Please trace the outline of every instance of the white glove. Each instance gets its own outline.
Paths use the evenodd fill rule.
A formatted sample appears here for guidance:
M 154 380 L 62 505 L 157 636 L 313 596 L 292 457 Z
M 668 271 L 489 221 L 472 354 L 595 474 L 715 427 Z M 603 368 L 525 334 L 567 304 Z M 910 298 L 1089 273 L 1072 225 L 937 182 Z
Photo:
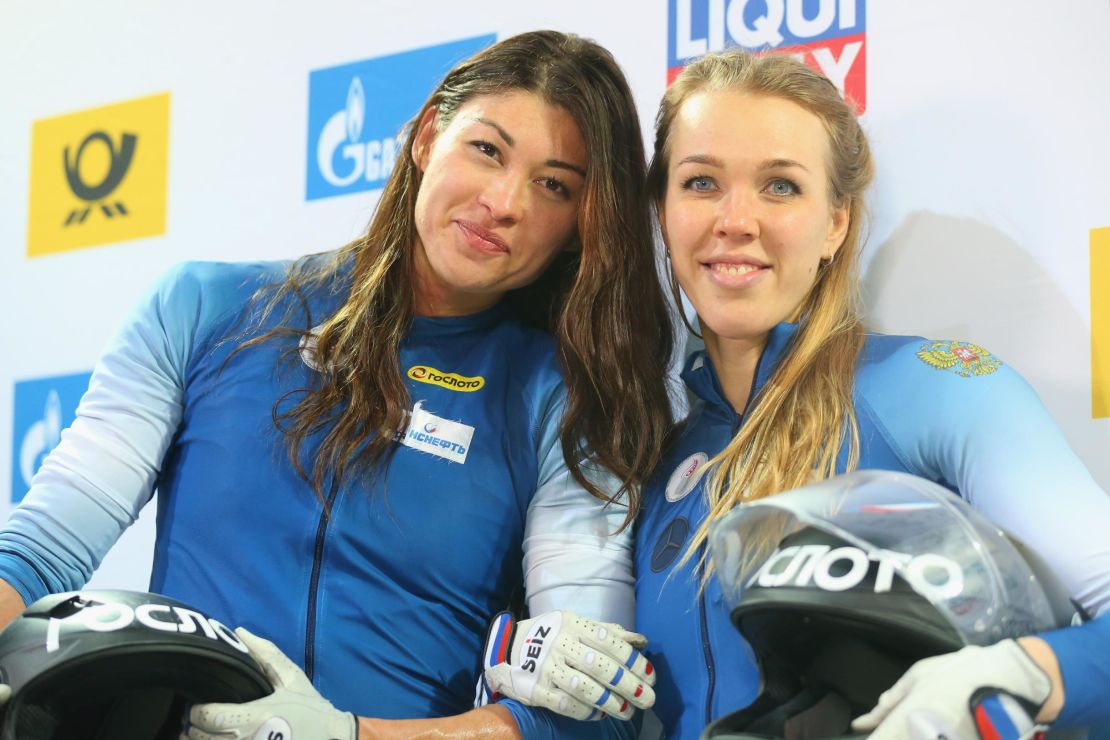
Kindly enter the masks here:
M 517 623 L 509 612 L 500 613 L 491 624 L 483 665 L 487 690 L 494 695 L 503 695 L 531 706 L 542 707 L 576 719 L 602 719 L 603 713 L 627 720 L 632 716 L 634 706 L 645 710 L 654 703 L 654 667 L 638 649 L 646 645 L 646 636 L 625 630 L 618 624 L 595 622 L 568 611 L 554 611 Z
M 1045 728 L 1034 724 L 1032 719 L 1049 696 L 1052 686 L 1049 678 L 1014 640 L 1007 639 L 989 647 L 969 646 L 958 651 L 921 660 L 912 666 L 894 686 L 881 695 L 875 708 L 851 722 L 856 732 L 872 730 L 870 740 L 924 739 L 973 740 L 982 737 L 998 737 L 1005 740 L 1028 737 Z M 982 730 L 993 727 L 995 736 Z
M 275 687 L 273 693 L 258 700 L 239 704 L 215 703 L 194 705 L 189 712 L 189 725 L 182 737 L 191 740 L 313 740 L 356 740 L 358 732 L 356 717 L 351 713 L 340 712 L 317 692 L 304 673 L 271 642 L 255 636 L 242 627 L 234 630 Z

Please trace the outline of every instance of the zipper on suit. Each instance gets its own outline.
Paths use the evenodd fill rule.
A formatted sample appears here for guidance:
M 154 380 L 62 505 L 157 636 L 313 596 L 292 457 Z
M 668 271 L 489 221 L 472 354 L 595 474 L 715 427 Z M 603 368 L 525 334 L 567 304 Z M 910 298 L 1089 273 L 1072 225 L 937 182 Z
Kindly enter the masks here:
M 338 494 L 338 485 L 333 481 L 324 507 L 321 512 L 315 540 L 313 563 L 310 580 L 307 605 L 304 671 L 309 680 L 313 681 L 315 649 L 315 637 L 317 614 L 319 581 L 329 521 L 329 512 L 333 512 L 333 504 Z

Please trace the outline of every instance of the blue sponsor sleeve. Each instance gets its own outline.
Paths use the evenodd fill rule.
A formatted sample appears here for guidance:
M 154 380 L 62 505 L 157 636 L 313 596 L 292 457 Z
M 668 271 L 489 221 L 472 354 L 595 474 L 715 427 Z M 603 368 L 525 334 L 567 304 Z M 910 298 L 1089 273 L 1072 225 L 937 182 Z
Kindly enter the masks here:
M 637 712 L 631 721 L 623 721 L 610 717 L 606 717 L 598 721 L 582 721 L 562 716 L 548 710 L 526 706 L 514 700 L 504 699 L 499 703 L 510 711 L 524 740 L 545 740 L 559 738 L 578 738 L 584 740 L 632 739 L 637 736 L 642 713 Z
M 219 296 L 205 293 L 205 278 L 222 267 L 211 263 L 188 263 L 169 271 L 138 304 L 98 361 L 71 427 L 63 432 L 59 445 L 47 456 L 23 501 L 13 512 L 0 534 L 0 577 L 12 584 L 27 605 L 52 592 L 80 589 L 124 530 L 132 523 L 151 496 L 163 458 L 182 416 L 183 376 L 199 327 L 224 305 Z
M 866 401 L 882 419 L 893 444 L 911 472 L 941 482 L 959 491 L 971 504 L 1039 557 L 1059 579 L 1062 590 L 1092 614 L 1105 615 L 1110 609 L 1110 500 L 1077 456 L 1035 392 L 1016 371 L 980 347 L 963 343 L 959 349 L 977 362 L 978 372 L 959 373 L 960 365 L 945 368 L 930 364 L 931 353 L 955 343 L 888 337 L 901 346 L 874 354 L 865 393 Z M 1110 702 L 1106 701 L 1110 672 L 1105 656 L 1110 654 L 1110 624 L 1105 616 L 1083 627 L 1062 629 L 1045 637 L 1058 655 L 1066 684 L 1066 704 L 1058 724 L 1063 727 L 1092 722 L 1110 722 Z
M 1043 559 L 1070 595 L 1092 615 L 1110 610 L 1110 539 L 1104 535 L 1110 523 L 1110 498 L 1087 471 L 1032 388 L 1011 368 L 979 348 L 990 361 L 988 373 L 963 377 L 952 370 L 934 368 L 919 356 L 935 343 L 892 336 L 904 343 L 894 351 L 873 358 L 863 399 L 881 418 L 889 438 L 910 472 L 941 482 L 961 493 L 974 507 Z
M 1110 617 L 1105 614 L 1086 624 L 1062 629 L 1040 635 L 1050 646 L 1056 654 L 1063 677 L 1065 704 L 1055 724 L 1062 727 L 1094 725 L 1107 726 L 1110 731 L 1110 710 L 1107 706 L 1106 693 L 1110 682 Z
M 524 539 L 524 574 L 529 611 L 533 615 L 564 608 L 595 620 L 617 623 L 634 630 L 635 600 L 632 527 L 617 533 L 628 510 L 620 503 L 609 504 L 594 497 L 572 476 L 565 463 L 559 438 L 559 429 L 565 398 L 565 389 L 560 383 L 541 404 L 538 436 L 539 486 L 529 506 Z M 619 482 L 610 474 L 593 466 L 585 466 L 583 471 L 606 493 L 613 496 L 619 488 Z
M 596 620 L 615 622 L 632 629 L 635 613 L 631 526 L 614 535 L 624 520 L 626 509 L 623 505 L 608 505 L 588 493 L 571 475 L 564 460 L 558 432 L 565 401 L 565 390 L 560 382 L 537 399 L 539 486 L 529 506 L 524 541 L 524 572 L 529 613 L 536 615 L 563 608 Z M 510 710 L 524 738 L 634 738 L 638 722 L 626 722 L 607 717 L 599 721 L 580 721 L 505 698 L 500 702 Z M 595 467 L 587 467 L 586 474 L 610 495 L 620 487 L 613 476 Z

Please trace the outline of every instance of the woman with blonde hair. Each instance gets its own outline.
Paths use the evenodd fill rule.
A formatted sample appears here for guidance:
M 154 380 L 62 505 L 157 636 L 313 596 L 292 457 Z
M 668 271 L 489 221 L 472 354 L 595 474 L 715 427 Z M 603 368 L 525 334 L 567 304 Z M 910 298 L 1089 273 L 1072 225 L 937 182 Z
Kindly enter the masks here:
M 1036 395 L 1015 371 L 975 343 L 872 334 L 864 328 L 858 297 L 864 198 L 874 170 L 870 146 L 850 106 L 826 78 L 791 58 L 732 51 L 703 57 L 686 67 L 666 94 L 659 110 L 649 184 L 674 277 L 696 311 L 705 349 L 689 356 L 682 376 L 697 400 L 645 496 L 645 509 L 637 523 L 637 627 L 652 639 L 648 653 L 659 669 L 656 710 L 669 737 L 694 738 L 713 719 L 751 703 L 760 689 L 760 676 L 751 651 L 731 625 L 705 549 L 709 526 L 743 503 L 861 467 L 900 471 L 940 482 L 1037 552 L 1060 575 L 1071 596 L 1093 615 L 1110 610 L 1110 501 L 1069 447 Z M 1105 697 L 1110 621 L 1103 616 L 1086 625 L 999 643 L 973 654 L 960 651 L 919 665 L 854 726 L 876 738 L 906 737 L 909 719 L 920 710 L 941 712 L 964 736 L 973 737 L 968 699 L 985 684 L 1012 694 L 1031 705 L 1038 721 L 1078 726 L 1110 718 Z
M 594 42 L 552 30 L 507 37 L 450 70 L 417 114 L 366 235 L 341 249 L 287 263 L 189 263 L 171 272 L 140 305 L 99 361 L 74 423 L 35 477 L 30 491 L 0 535 L 0 602 L 4 623 L 46 593 L 81 589 L 105 552 L 158 488 L 158 528 L 151 589 L 194 605 L 226 624 L 244 626 L 274 641 L 244 638 L 278 687 L 273 696 L 239 707 L 194 705 L 187 730 L 191 738 L 267 736 L 344 738 L 427 732 L 539 737 L 603 729 L 602 723 L 576 723 L 511 701 L 470 711 L 488 622 L 523 584 L 532 613 L 570 607 L 593 619 L 631 623 L 633 587 L 627 511 L 635 509 L 640 484 L 657 462 L 670 417 L 661 369 L 669 362 L 672 340 L 666 302 L 656 274 L 640 127 L 627 81 L 610 54 Z M 631 715 L 631 706 L 577 675 L 579 692 L 546 693 L 546 704 L 578 716 Z M 642 673 L 644 661 L 617 631 L 604 643 Z

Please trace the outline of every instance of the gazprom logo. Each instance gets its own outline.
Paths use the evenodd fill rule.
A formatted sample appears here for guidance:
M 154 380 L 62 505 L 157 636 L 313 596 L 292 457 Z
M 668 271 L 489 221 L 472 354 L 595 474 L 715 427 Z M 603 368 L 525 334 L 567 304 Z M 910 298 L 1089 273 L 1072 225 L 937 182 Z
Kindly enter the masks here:
M 420 382 L 436 385 L 452 390 L 464 392 L 470 392 L 479 390 L 485 385 L 485 379 L 481 376 L 470 377 L 448 372 L 443 372 L 432 367 L 423 365 L 413 365 L 407 372 L 407 377 Z
M 18 504 L 29 490 L 31 479 L 49 453 L 60 442 L 61 432 L 73 422 L 77 406 L 89 383 L 90 372 L 24 381 L 15 383 L 13 435 L 11 501 Z
M 668 83 L 672 82 L 684 65 L 707 53 L 737 47 L 756 52 L 789 53 L 828 77 L 854 105 L 859 114 L 866 109 L 866 0 L 669 0 Z
M 403 130 L 445 74 L 457 63 L 493 42 L 495 35 L 484 35 L 449 43 L 312 71 L 309 80 L 309 116 L 307 149 L 306 198 L 310 200 L 382 188 L 392 171 L 404 139 Z

